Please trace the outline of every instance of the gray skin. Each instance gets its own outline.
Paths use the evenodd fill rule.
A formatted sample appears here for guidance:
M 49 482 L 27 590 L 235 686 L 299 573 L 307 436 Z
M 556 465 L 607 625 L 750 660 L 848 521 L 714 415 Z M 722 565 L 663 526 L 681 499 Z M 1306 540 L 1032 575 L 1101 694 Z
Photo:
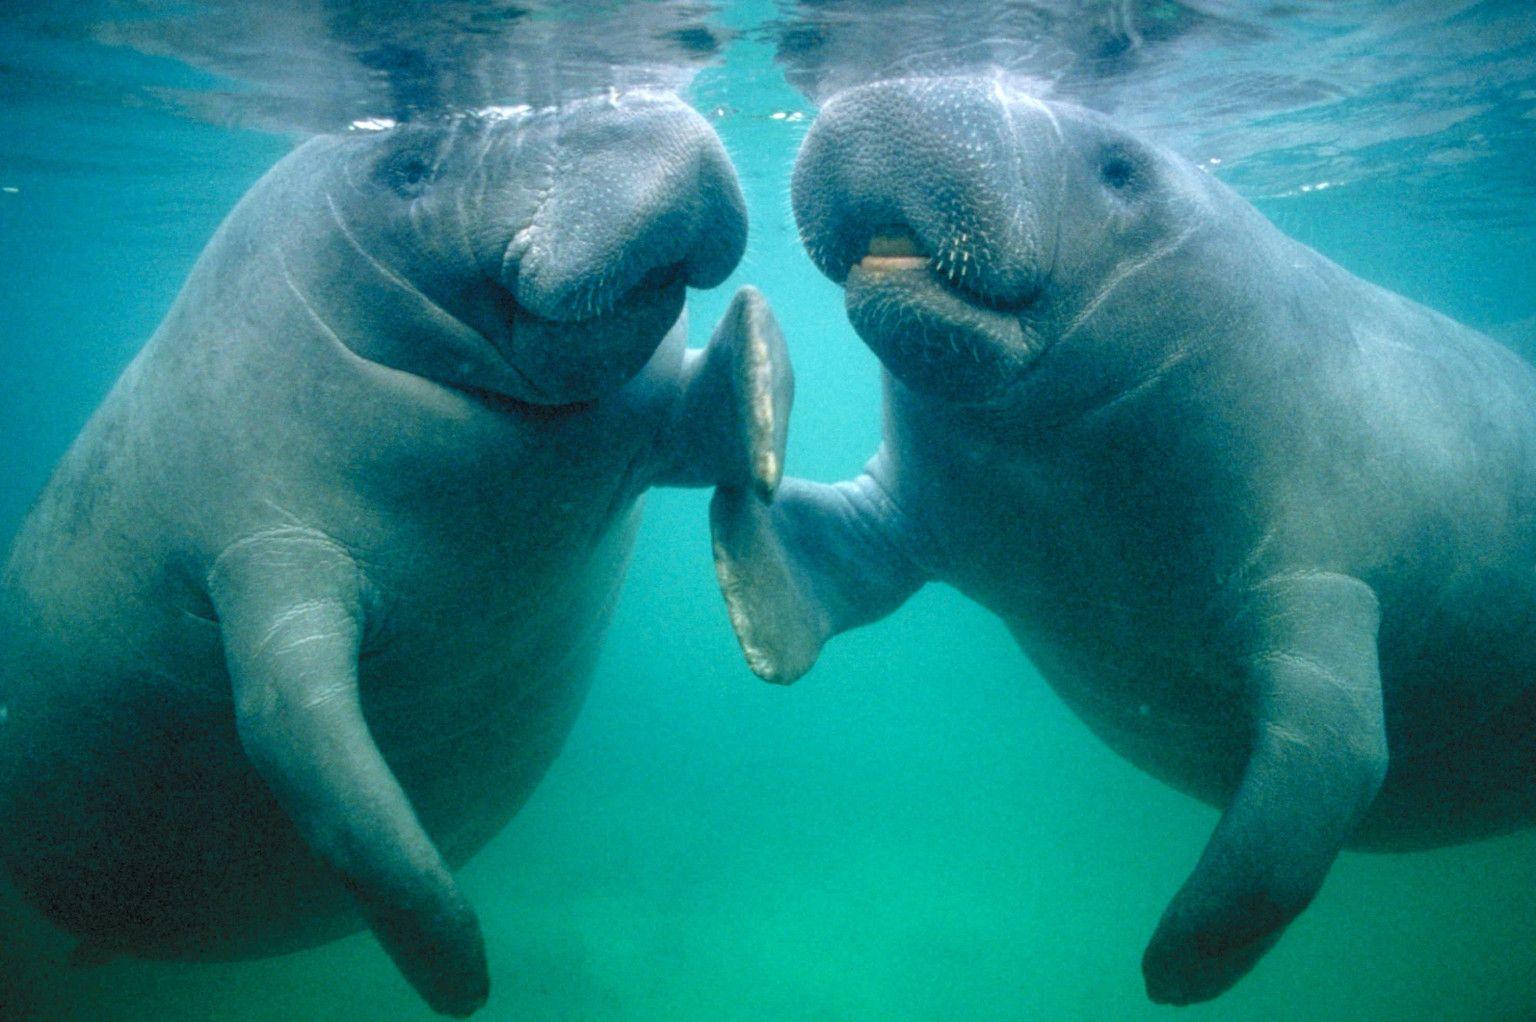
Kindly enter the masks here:
M 652 485 L 729 485 L 768 494 L 777 483 L 791 380 L 772 315 L 755 292 L 743 290 L 704 353 L 685 349 L 684 287 L 717 285 L 739 261 L 747 226 L 736 178 L 712 129 L 674 97 L 635 94 L 502 117 L 474 117 L 310 140 L 253 186 L 205 249 L 169 315 L 70 448 L 15 542 L 0 591 L 0 853 L 21 892 L 93 952 L 218 959 L 286 952 L 369 925 L 407 978 L 438 1012 L 467 1015 L 486 1001 L 489 979 L 479 924 L 451 874 L 512 817 L 555 757 L 579 709 L 626 564 L 643 492 Z
M 1155 777 L 1224 810 L 1206 849 L 1159 922 L 1142 962 L 1151 999 L 1182 1004 L 1212 998 L 1240 979 L 1314 896 L 1340 848 L 1413 849 L 1477 839 L 1536 822 L 1536 372 L 1506 349 L 1442 316 L 1359 279 L 1278 231 L 1222 183 L 1086 110 L 1036 101 L 996 81 L 964 79 L 896 80 L 852 89 L 826 104 L 797 158 L 793 199 L 802 234 L 818 267 L 845 286 L 850 320 L 887 369 L 885 441 L 862 477 L 830 486 L 787 479 L 772 503 L 720 493 L 712 506 L 721 580 L 749 663 L 765 679 L 787 683 L 808 669 L 828 636 L 887 615 L 928 579 L 947 582 L 1002 617 L 1045 680 L 1111 748 Z

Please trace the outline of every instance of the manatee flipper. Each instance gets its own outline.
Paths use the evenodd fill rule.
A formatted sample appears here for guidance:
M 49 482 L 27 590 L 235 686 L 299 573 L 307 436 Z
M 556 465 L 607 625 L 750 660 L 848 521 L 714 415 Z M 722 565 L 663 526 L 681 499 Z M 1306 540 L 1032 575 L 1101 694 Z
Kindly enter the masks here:
M 825 641 L 837 633 L 878 620 L 894 611 L 928 579 L 915 530 L 876 479 L 882 455 L 877 455 L 871 470 L 851 481 L 824 485 L 797 479 L 786 479 L 771 503 L 750 492 L 721 488 L 711 503 L 711 525 L 717 574 L 741 647 L 752 670 L 767 681 L 784 684 L 794 681 L 812 667 Z
M 209 576 L 209 589 L 220 620 L 242 746 L 311 849 L 338 873 L 396 966 L 436 1012 L 465 1017 L 483 1005 L 490 989 L 480 924 L 369 733 L 359 702 L 357 667 L 363 631 L 363 597 L 357 566 L 345 551 L 319 532 L 289 527 L 257 535 L 226 549 Z
M 1387 749 L 1377 651 L 1378 605 L 1373 592 L 1360 580 L 1314 571 L 1284 576 L 1253 589 L 1235 625 L 1254 714 L 1251 752 L 1240 782 L 1193 872 L 1164 913 L 1142 960 L 1148 996 L 1161 1003 L 1187 1004 L 1215 997 L 1241 978 L 1276 941 L 1284 928 L 1313 899 L 1334 859 L 1377 794 L 1387 769 Z
M 688 351 L 683 372 L 683 392 L 678 415 L 666 437 L 656 483 L 674 486 L 718 486 L 752 490 L 766 498 L 774 492 L 782 475 L 786 437 L 794 387 L 793 374 L 782 334 L 766 300 L 756 289 L 746 285 L 737 292 L 704 351 Z

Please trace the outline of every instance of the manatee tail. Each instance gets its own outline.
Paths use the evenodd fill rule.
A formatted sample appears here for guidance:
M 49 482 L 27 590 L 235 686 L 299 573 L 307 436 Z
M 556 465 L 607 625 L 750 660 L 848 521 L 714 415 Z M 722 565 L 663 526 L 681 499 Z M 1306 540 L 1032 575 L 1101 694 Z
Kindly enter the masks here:
M 678 417 L 667 437 L 657 483 L 676 486 L 715 486 L 752 491 L 765 498 L 771 496 L 782 478 L 785 445 L 794 388 L 793 373 L 782 334 L 767 302 L 756 289 L 746 285 L 737 292 L 704 351 L 688 352 Z
M 771 502 L 754 493 L 724 488 L 717 491 L 710 507 L 716 572 L 740 643 L 751 670 L 767 681 L 788 685 L 809 670 L 829 637 L 892 613 L 926 581 L 913 531 L 874 473 L 867 472 L 854 480 L 830 485 L 787 478 Z

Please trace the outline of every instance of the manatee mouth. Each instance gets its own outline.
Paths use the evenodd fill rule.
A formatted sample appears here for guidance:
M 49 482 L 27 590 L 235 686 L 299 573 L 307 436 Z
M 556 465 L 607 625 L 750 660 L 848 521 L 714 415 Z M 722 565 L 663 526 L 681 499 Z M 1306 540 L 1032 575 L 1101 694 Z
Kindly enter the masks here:
M 911 270 L 927 269 L 931 262 L 931 256 L 922 250 L 916 238 L 911 232 L 902 230 L 888 230 L 874 234 L 869 240 L 867 252 L 857 264 L 860 269 L 873 272 Z
M 1011 386 L 1034 360 L 1043 345 L 1023 324 L 1019 309 L 1000 308 L 965 288 L 964 274 L 951 258 L 941 265 L 925 251 L 914 234 L 903 228 L 881 228 L 871 235 L 862 257 L 849 267 L 844 282 L 847 314 L 856 331 L 897 380 L 914 390 L 958 404 L 981 404 Z
M 601 296 L 573 307 L 573 314 L 549 319 L 516 302 L 510 334 L 502 355 L 526 387 L 525 400 L 550 407 L 587 403 L 622 387 L 641 372 L 683 311 L 687 292 L 681 263 L 649 269 L 635 284 L 616 297 Z
M 626 308 L 633 308 L 651 302 L 664 301 L 671 289 L 681 293 L 686 289 L 686 266 L 681 260 L 649 267 L 595 266 L 578 273 L 582 283 L 562 288 L 553 296 L 524 300 L 528 297 L 519 287 L 519 270 L 513 269 L 505 286 L 519 299 L 519 305 L 530 315 L 552 322 L 575 324 L 606 318 Z

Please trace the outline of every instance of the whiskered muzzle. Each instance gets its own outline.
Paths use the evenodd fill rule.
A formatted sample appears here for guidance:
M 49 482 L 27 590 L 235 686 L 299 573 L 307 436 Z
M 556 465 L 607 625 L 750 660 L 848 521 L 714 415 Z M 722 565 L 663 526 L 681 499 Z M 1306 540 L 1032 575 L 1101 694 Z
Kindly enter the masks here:
M 738 264 L 746 242 L 745 204 L 734 171 L 714 131 L 703 118 L 676 98 L 652 92 L 585 101 L 552 114 L 542 142 L 525 143 L 544 153 L 544 171 L 530 218 L 510 239 L 500 257 L 499 282 L 516 302 L 516 316 L 504 355 L 528 385 L 527 399 L 546 404 L 592 400 L 623 385 L 643 369 L 681 313 L 687 287 L 711 287 L 723 281 Z
M 726 278 L 741 258 L 746 236 L 745 206 L 733 168 L 712 129 L 700 116 L 676 99 L 652 96 L 575 111 L 561 124 L 555 172 L 530 224 L 512 239 L 502 269 L 520 305 L 539 317 L 564 323 L 608 314 L 634 293 L 664 288 L 677 279 L 687 286 L 712 287 Z
M 793 173 L 792 198 L 800 234 L 819 269 L 841 283 L 856 264 L 868 269 L 914 269 L 920 255 L 941 281 L 954 286 L 982 305 L 1002 309 L 1024 306 L 1037 291 L 1047 262 L 1047 211 L 1033 182 L 1042 170 L 1038 152 L 1021 152 L 1011 109 L 987 83 L 969 79 L 900 79 L 854 88 L 830 101 L 807 136 Z

